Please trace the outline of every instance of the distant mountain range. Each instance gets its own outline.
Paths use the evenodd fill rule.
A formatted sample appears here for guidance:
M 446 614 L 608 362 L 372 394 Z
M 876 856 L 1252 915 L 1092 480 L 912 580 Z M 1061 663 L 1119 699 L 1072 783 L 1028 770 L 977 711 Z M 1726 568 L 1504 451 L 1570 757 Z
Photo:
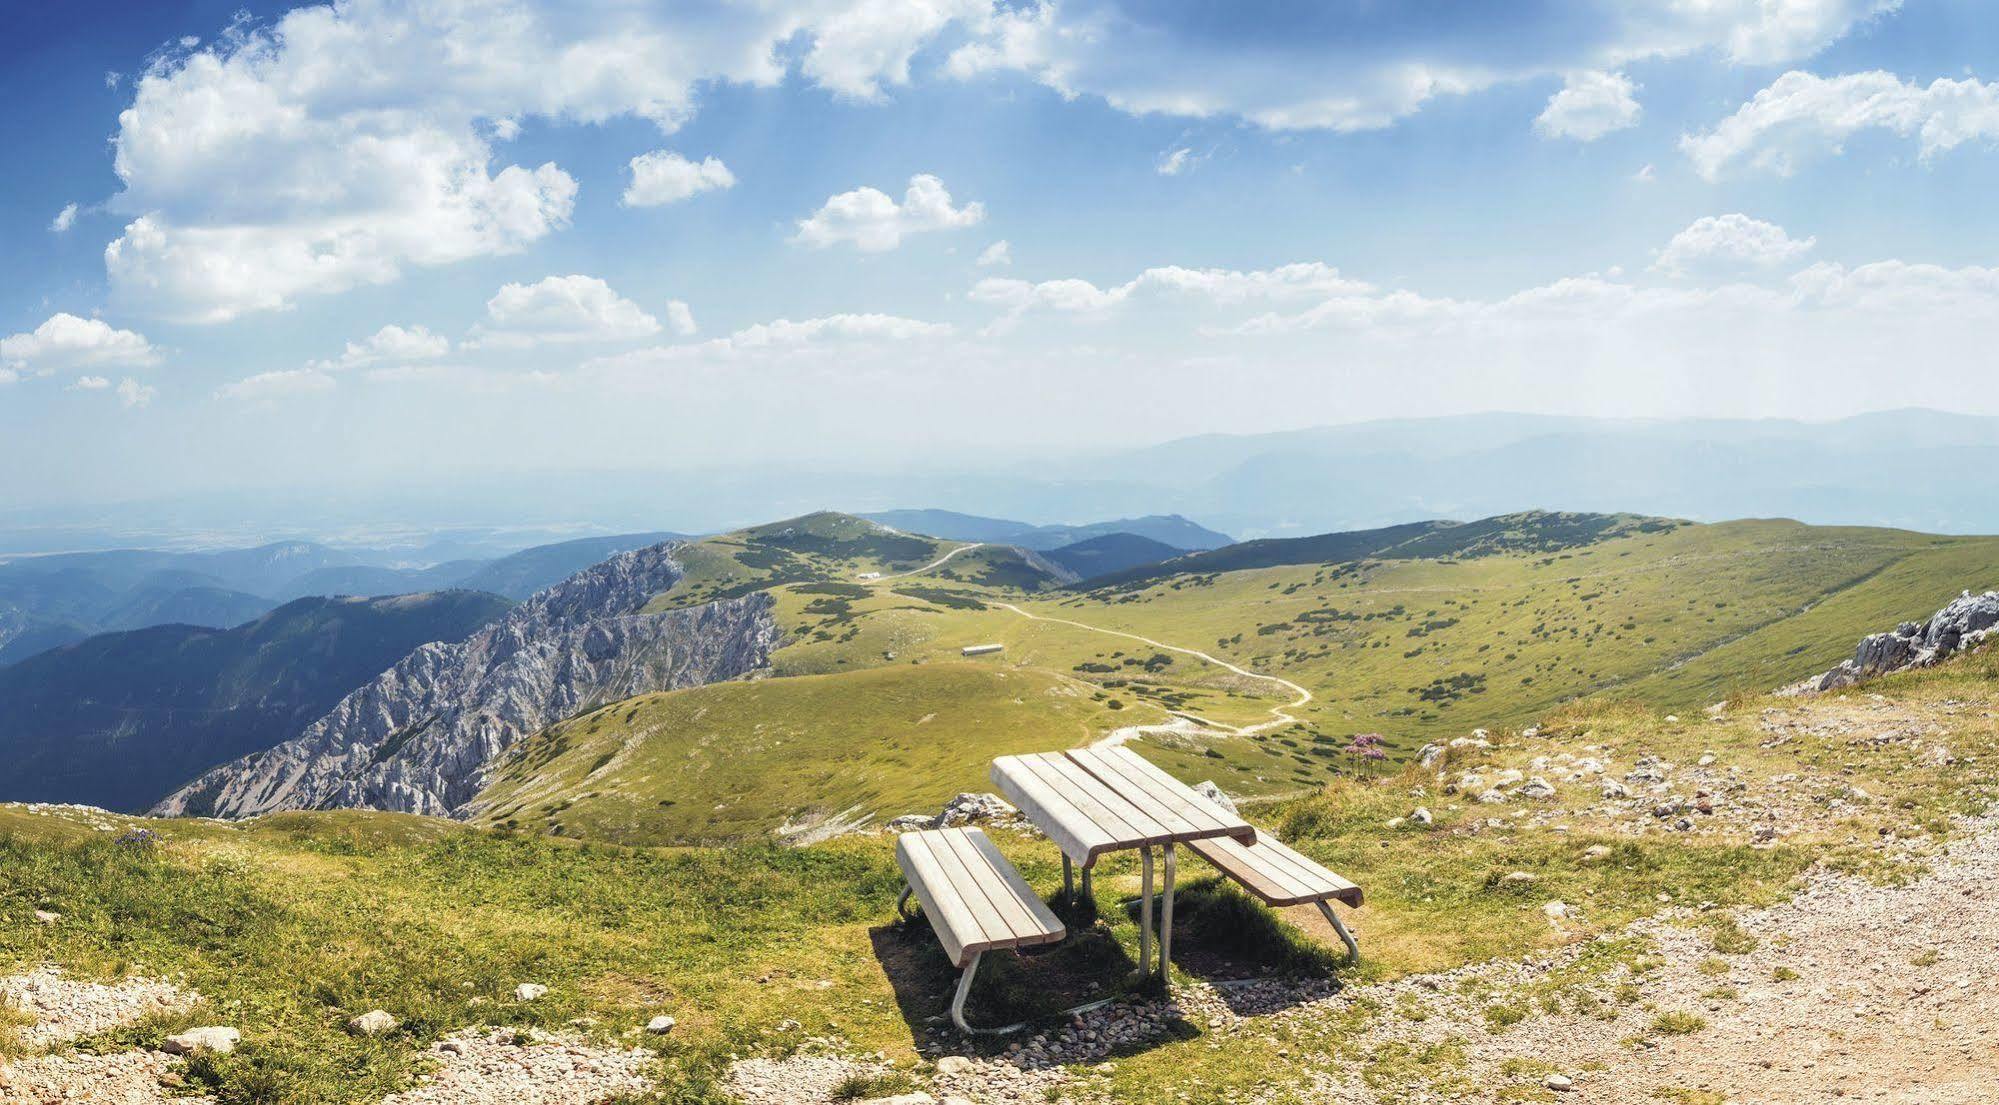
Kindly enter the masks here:
M 124 810 L 141 809 L 176 785 L 217 764 L 275 743 L 332 707 L 342 696 L 426 642 L 457 640 L 504 614 L 513 603 L 497 596 L 465 590 L 384 598 L 310 598 L 294 601 L 233 629 L 217 629 L 177 624 L 106 634 L 32 656 L 0 671 L 0 800 L 71 801 Z
M 1233 537 L 1206 528 L 1178 515 L 1154 515 L 1079 525 L 1041 525 L 935 509 L 902 509 L 864 514 L 860 516 L 904 531 L 952 540 L 1009 544 L 1036 551 L 1048 551 L 1097 538 L 1120 534 L 1135 535 L 1181 551 L 1212 549 L 1233 543 Z
M 174 624 L 220 628 L 239 625 L 296 598 L 327 595 L 377 596 L 454 589 L 476 590 L 520 600 L 616 553 L 676 538 L 672 533 L 641 533 L 574 540 L 531 548 L 495 559 L 469 559 L 410 569 L 369 562 L 381 555 L 365 550 L 343 550 L 308 542 L 285 542 L 244 549 L 201 552 L 127 550 L 21 557 L 0 563 L 0 667 L 101 632 Z

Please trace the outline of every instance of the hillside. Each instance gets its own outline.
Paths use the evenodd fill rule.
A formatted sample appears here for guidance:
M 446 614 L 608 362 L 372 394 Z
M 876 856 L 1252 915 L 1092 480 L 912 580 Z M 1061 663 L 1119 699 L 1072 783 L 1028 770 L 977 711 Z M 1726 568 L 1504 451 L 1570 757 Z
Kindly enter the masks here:
M 1184 550 L 1148 538 L 1126 533 L 1115 533 L 1092 538 L 1046 551 L 1044 557 L 1068 570 L 1082 581 L 1090 581 L 1167 561 L 1184 554 Z
M 1152 515 L 1076 525 L 1040 525 L 931 509 L 927 510 L 898 510 L 870 513 L 861 516 L 902 531 L 950 540 L 1008 544 L 1043 552 L 1099 538 L 1124 533 L 1183 550 L 1205 550 L 1229 545 L 1233 539 L 1178 515 Z
M 475 592 L 455 591 L 384 599 L 302 599 L 228 630 L 177 624 L 97 636 L 0 669 L 0 762 L 0 799 L 79 802 L 115 809 L 140 810 L 207 768 L 277 743 L 421 643 L 460 639 L 506 612 L 507 600 Z
M 896 924 L 892 837 L 862 834 L 806 847 L 618 848 L 398 815 L 342 811 L 276 815 L 239 825 L 0 807 L 0 913 L 46 912 L 48 923 L 0 925 L 0 985 L 64 986 L 27 974 L 53 963 L 75 979 L 107 981 L 91 1009 L 132 1009 L 81 1025 L 82 1056 L 60 1041 L 63 1021 L 39 1022 L 58 1055 L 40 1059 L 0 1040 L 0 1066 L 19 1088 L 38 1085 L 58 1058 L 148 1087 L 170 1066 L 188 1088 L 231 1101 L 370 1103 L 408 1087 L 426 1062 L 494 1095 L 571 1100 L 637 1045 L 652 1100 L 719 1105 L 749 1087 L 788 1087 L 774 1099 L 823 1105 L 862 1092 L 1121 1103 L 1167 1100 L 1549 1100 L 1558 1074 L 1580 1099 L 1620 1105 L 1713 1100 L 1751 1075 L 1780 1100 L 1806 1100 L 1857 1082 L 1933 1088 L 1941 1101 L 1977 1101 L 1990 1082 L 1979 1029 L 1999 1008 L 1982 982 L 1996 932 L 1977 896 L 1999 863 L 1999 837 L 1981 815 L 1999 795 L 1999 663 L 1987 652 L 1807 701 L 1749 695 L 1695 717 L 1604 701 L 1576 703 L 1443 751 L 1433 760 L 1251 807 L 1250 819 L 1365 887 L 1368 904 L 1348 914 L 1365 954 L 1358 968 L 1339 965 L 1315 913 L 1263 911 L 1184 858 L 1172 1001 L 1125 989 L 1138 934 L 1125 905 L 1136 873 L 1128 854 L 1104 861 L 1090 908 L 1064 913 L 1079 935 L 1047 955 L 992 957 L 971 997 L 974 1018 L 1034 1017 L 1086 996 L 1121 999 L 1075 1023 L 1042 1022 L 1028 1053 L 932 1030 L 954 980 L 926 926 Z M 231 1057 L 113 1066 L 195 1023 L 236 1026 L 244 1043 Z M 995 828 L 988 831 L 1035 889 L 1053 893 L 1061 873 L 1047 842 Z M 556 1040 L 573 1061 L 524 1068 L 484 1043 L 486 1025 Z M 372 1039 L 342 1026 L 371 1008 L 390 1012 L 400 1026 Z M 1776 1034 L 1796 1060 L 1760 1067 Z M 679 1022 L 662 1038 L 637 1029 L 661 1013 Z M 131 827 L 158 833 L 158 844 L 112 842 Z M 511 996 L 523 981 L 548 987 L 532 1002 Z M 1546 777 L 1552 796 L 1527 797 L 1530 776 Z
M 981 727 L 961 733 L 922 717 L 1006 716 L 1016 732 L 1043 712 L 1043 748 L 1085 743 L 1124 728 L 1142 733 L 1165 761 L 1245 794 L 1292 794 L 1352 770 L 1351 736 L 1379 732 L 1399 754 L 1474 724 L 1519 725 L 1578 696 L 1608 692 L 1688 713 L 1741 689 L 1777 687 L 1839 660 L 1862 632 L 1928 613 L 1965 583 L 1999 578 L 1999 541 L 1753 521 L 1706 526 L 1629 516 L 1536 513 L 1309 540 L 1282 551 L 1279 563 L 1077 591 L 991 569 L 1027 563 L 1001 546 L 871 546 L 877 557 L 832 558 L 833 541 L 873 541 L 853 524 L 819 517 L 818 552 L 781 559 L 756 535 L 728 535 L 689 547 L 688 562 L 708 565 L 687 596 L 768 591 L 784 646 L 772 655 L 771 677 L 721 691 L 675 693 L 599 714 L 528 743 L 478 806 L 520 824 L 650 843 L 760 834 L 833 819 L 878 821 L 984 784 Z M 793 735 L 787 753 L 758 739 L 732 747 L 711 723 L 688 720 L 724 695 L 732 718 L 770 717 Z M 1102 707 L 1093 714 L 1049 712 L 1047 695 L 1016 693 L 1019 685 L 1065 687 Z M 1002 645 L 973 664 L 1035 682 L 1008 686 L 960 677 L 966 646 Z M 777 774 L 790 764 L 814 784 L 742 791 L 731 778 Z M 893 750 L 913 739 L 963 758 L 934 757 L 890 786 L 907 765 Z M 1309 551 L 1368 555 L 1329 562 L 1287 563 Z M 739 750 L 755 769 L 722 763 Z

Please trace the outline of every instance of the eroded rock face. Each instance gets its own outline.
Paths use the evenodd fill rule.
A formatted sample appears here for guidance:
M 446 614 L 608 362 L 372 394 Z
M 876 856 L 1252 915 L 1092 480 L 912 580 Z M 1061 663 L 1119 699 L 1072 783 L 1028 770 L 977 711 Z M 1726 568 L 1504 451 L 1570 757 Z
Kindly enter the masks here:
M 1780 694 L 1807 694 L 1850 686 L 1872 677 L 1930 665 L 1955 653 L 1975 647 L 1999 635 L 1999 590 L 1976 595 L 1966 591 L 1923 623 L 1904 622 L 1891 632 L 1873 634 L 1861 639 L 1853 657 L 1821 675 L 1781 689 Z
M 766 665 L 780 637 L 768 595 L 758 594 L 681 610 L 641 614 L 650 597 L 670 588 L 682 575 L 669 543 L 620 554 L 534 596 L 493 625 L 461 642 L 427 644 L 346 698 L 289 742 L 209 771 L 155 806 L 155 814 L 242 817 L 280 810 L 349 807 L 457 817 L 485 783 L 485 770 L 502 751 L 546 726 L 609 701 L 734 678 Z

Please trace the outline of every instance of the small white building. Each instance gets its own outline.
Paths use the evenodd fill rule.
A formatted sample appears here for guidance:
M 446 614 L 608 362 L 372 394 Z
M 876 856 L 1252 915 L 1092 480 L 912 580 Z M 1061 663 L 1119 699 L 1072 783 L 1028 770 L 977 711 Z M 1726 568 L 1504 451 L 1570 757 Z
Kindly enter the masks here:
M 859 574 L 857 578 L 864 581 L 870 581 L 882 578 L 882 573 L 878 571 L 867 571 Z
M 1003 651 L 1005 645 L 996 643 L 966 646 L 961 649 L 961 655 L 969 657 L 998 653 Z

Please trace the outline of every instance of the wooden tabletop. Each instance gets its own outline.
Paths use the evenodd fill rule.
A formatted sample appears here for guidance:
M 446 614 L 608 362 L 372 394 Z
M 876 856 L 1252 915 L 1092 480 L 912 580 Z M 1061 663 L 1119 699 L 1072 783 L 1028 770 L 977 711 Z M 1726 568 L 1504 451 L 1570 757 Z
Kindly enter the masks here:
M 1255 830 L 1238 816 L 1218 806 L 1127 749 L 1111 748 L 1000 757 L 993 762 L 990 779 L 1034 824 L 1049 835 L 1068 856 L 1085 864 L 1107 851 L 1222 837 L 1254 842 Z

